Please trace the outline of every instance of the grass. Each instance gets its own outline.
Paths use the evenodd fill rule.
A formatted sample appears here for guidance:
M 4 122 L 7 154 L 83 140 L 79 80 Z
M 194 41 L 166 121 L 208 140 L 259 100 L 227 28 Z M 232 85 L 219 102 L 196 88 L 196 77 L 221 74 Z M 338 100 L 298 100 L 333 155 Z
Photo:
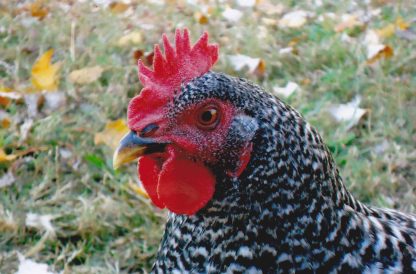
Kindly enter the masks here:
M 346 1 L 335 5 L 328 1 L 289 1 L 282 1 L 285 13 L 294 10 L 303 9 L 314 13 L 308 23 L 296 29 L 279 27 L 275 24 L 265 24 L 260 18 L 279 19 L 282 15 L 276 14 L 268 15 L 260 8 L 241 8 L 246 15 L 237 23 L 227 22 L 221 15 L 227 6 L 208 0 L 211 11 L 207 26 L 199 24 L 193 16 L 201 7 L 167 1 L 166 6 L 140 1 L 131 3 L 131 12 L 115 13 L 104 7 L 90 2 L 70 4 L 71 1 L 46 2 L 49 12 L 48 16 L 40 21 L 22 10 L 27 3 L 0 3 L 0 85 L 8 86 L 23 94 L 26 86 L 30 85 L 30 70 L 37 57 L 51 47 L 55 50 L 54 59 L 62 62 L 59 90 L 67 102 L 57 109 L 51 109 L 44 105 L 35 116 L 25 104 L 15 100 L 1 111 L 11 117 L 11 127 L 0 129 L 0 146 L 9 154 L 28 149 L 34 151 L 13 161 L 0 163 L 0 178 L 10 171 L 16 180 L 12 185 L 0 188 L 0 273 L 14 273 L 18 267 L 18 252 L 38 262 L 47 263 L 55 272 L 74 273 L 141 273 L 149 270 L 158 247 L 166 214 L 153 208 L 147 199 L 135 194 L 128 184 L 136 181 L 136 168 L 132 166 L 115 173 L 111 168 L 112 149 L 103 145 L 94 145 L 94 135 L 103 129 L 107 121 L 125 117 L 128 100 L 140 90 L 133 50 L 151 51 L 153 44 L 160 42 L 161 32 L 172 34 L 177 26 L 189 26 L 194 41 L 203 30 L 208 30 L 212 40 L 221 43 L 221 58 L 214 70 L 251 79 L 271 91 L 274 85 L 284 86 L 289 80 L 298 83 L 302 89 L 285 100 L 298 109 L 319 130 L 335 157 L 348 188 L 362 201 L 378 206 L 397 208 L 409 212 L 416 212 L 416 147 L 416 80 L 415 43 L 394 35 L 382 41 L 394 48 L 394 56 L 388 59 L 381 59 L 371 66 L 367 64 L 365 36 L 368 29 L 379 29 L 394 22 L 400 17 L 407 22 L 412 21 L 416 8 L 411 3 L 379 0 L 366 5 L 360 2 Z M 361 106 L 369 111 L 357 126 L 350 129 L 330 117 L 325 110 L 331 105 L 349 102 L 358 94 L 362 99 Z M 224 56 L 238 53 L 261 58 L 267 62 L 264 76 L 234 71 Z M 86 85 L 73 84 L 67 78 L 72 70 L 96 65 L 103 67 L 105 71 L 97 81 Z M 344 13 L 368 15 L 364 26 L 339 32 L 333 31 Z M 48 231 L 25 224 L 28 213 L 50 216 L 54 231 Z M 129 30 L 140 30 L 144 36 L 141 44 L 127 47 L 117 46 L 117 40 Z M 26 139 L 22 137 L 22 124 L 30 119 L 34 121 Z M 294 44 L 295 52 L 281 56 L 278 50 Z M 330 12 L 335 14 L 333 19 L 319 21 L 318 17 Z M 342 41 L 343 34 L 348 34 L 356 41 L 350 43 Z

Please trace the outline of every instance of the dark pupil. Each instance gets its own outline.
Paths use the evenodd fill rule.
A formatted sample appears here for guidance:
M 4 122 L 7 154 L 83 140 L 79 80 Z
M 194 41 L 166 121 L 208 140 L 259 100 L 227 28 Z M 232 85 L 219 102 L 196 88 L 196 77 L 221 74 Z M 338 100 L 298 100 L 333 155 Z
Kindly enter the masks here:
M 212 120 L 213 114 L 211 110 L 203 112 L 201 118 L 203 122 L 210 122 Z

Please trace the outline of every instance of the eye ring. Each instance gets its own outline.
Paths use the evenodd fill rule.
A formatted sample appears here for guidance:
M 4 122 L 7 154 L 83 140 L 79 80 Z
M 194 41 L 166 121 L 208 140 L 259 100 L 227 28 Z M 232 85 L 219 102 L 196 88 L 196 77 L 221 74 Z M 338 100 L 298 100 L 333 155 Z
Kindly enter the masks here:
M 207 130 L 211 130 L 215 128 L 218 124 L 220 120 L 220 111 L 218 106 L 212 104 L 201 107 L 198 111 L 197 114 L 197 126 L 202 129 Z

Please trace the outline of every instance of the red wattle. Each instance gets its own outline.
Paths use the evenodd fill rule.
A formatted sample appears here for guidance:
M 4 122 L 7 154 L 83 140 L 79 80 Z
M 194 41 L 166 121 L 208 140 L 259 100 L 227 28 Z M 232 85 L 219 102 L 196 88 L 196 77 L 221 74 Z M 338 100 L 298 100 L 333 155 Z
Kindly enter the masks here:
M 215 178 L 207 167 L 201 163 L 195 162 L 188 159 L 172 155 L 164 164 L 159 177 L 159 182 L 157 190 L 160 199 L 169 210 L 177 214 L 183 214 L 192 215 L 205 206 L 212 197 L 215 189 Z
M 158 183 L 159 175 L 161 171 L 161 166 L 156 159 L 148 156 L 144 156 L 139 158 L 138 165 L 138 171 L 139 177 L 147 193 L 152 201 L 157 207 L 161 208 L 165 208 L 164 204 L 159 198 L 157 192 L 157 187 Z
M 139 159 L 138 166 L 139 177 L 152 202 L 159 208 L 167 208 L 173 213 L 192 215 L 205 206 L 212 197 L 215 189 L 215 178 L 210 171 L 204 164 L 193 161 L 177 153 L 173 148 L 168 148 L 168 159 L 161 159 L 150 156 L 144 156 Z

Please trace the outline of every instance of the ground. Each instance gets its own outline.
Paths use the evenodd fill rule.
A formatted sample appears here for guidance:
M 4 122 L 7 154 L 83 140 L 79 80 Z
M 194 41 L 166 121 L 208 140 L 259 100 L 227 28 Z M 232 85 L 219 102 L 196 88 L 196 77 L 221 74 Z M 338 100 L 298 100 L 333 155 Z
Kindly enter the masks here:
M 0 99 L 0 147 L 5 154 L 0 156 L 0 273 L 15 273 L 19 266 L 19 253 L 31 260 L 48 265 L 52 273 L 140 273 L 150 270 L 163 230 L 166 212 L 157 210 L 143 195 L 138 195 L 132 186 L 137 182 L 136 167 L 132 165 L 115 172 L 112 168 L 112 142 L 117 141 L 110 131 L 102 133 L 111 141 L 101 142 L 96 137 L 110 121 L 126 118 L 127 103 L 141 88 L 137 76 L 136 59 L 142 55 L 150 63 L 153 44 L 160 43 L 161 33 L 166 32 L 171 39 L 176 27 L 189 27 L 193 41 L 206 29 L 210 34 L 210 39 L 220 44 L 221 51 L 220 60 L 213 70 L 251 79 L 268 90 L 279 94 L 282 99 L 300 111 L 310 123 L 318 129 L 334 156 L 347 186 L 360 200 L 376 206 L 395 208 L 408 212 L 416 212 L 416 60 L 415 3 L 411 1 L 341 1 L 337 4 L 325 0 L 279 1 L 258 0 L 254 6 L 248 1 L 131 1 L 129 5 L 97 1 L 47 1 L 39 2 L 12 1 L 0 4 Z M 61 62 L 55 82 L 43 92 L 33 81 L 32 65 L 49 49 L 54 49 L 53 63 Z M 87 80 L 73 79 L 72 71 L 96 66 L 95 71 L 81 71 Z M 359 99 L 359 110 L 344 105 Z M 334 111 L 342 112 L 346 121 L 337 121 Z M 258 59 L 231 58 L 238 54 Z M 236 65 L 246 62 L 249 66 L 240 70 Z

